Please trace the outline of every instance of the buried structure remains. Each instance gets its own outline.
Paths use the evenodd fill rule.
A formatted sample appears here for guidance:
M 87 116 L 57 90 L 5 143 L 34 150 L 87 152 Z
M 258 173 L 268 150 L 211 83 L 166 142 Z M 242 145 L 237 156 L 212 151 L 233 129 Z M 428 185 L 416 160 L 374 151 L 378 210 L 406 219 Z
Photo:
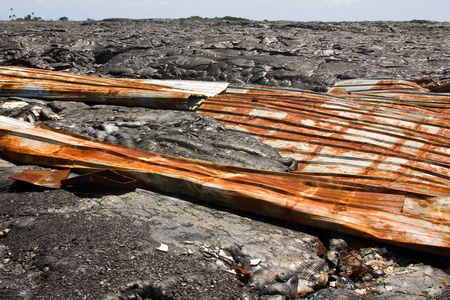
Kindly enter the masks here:
M 111 112 L 108 121 L 98 124 L 100 131 L 90 131 L 88 127 L 75 129 L 61 121 L 58 110 L 39 107 L 27 109 L 21 120 L 0 116 L 0 154 L 5 158 L 28 164 L 71 170 L 82 173 L 107 169 L 135 180 L 142 187 L 157 191 L 183 195 L 218 205 L 309 226 L 341 232 L 446 256 L 450 256 L 450 168 L 448 162 L 449 152 L 449 86 L 427 81 L 376 79 L 351 80 L 337 84 L 324 94 L 292 89 L 229 86 L 223 83 L 111 79 L 16 67 L 0 67 L 1 94 L 11 100 L 4 103 L 5 115 L 14 116 L 27 97 L 44 100 L 51 107 L 64 107 L 64 101 L 76 101 L 110 105 L 136 106 L 174 111 L 164 118 L 156 112 L 113 123 L 119 116 Z M 152 135 L 143 129 L 148 128 L 164 133 L 164 129 L 153 123 L 157 117 L 182 126 L 183 119 L 177 120 L 178 116 L 195 119 L 198 125 L 210 118 L 221 122 L 216 125 L 193 128 L 191 137 L 171 135 L 179 144 L 187 145 L 175 155 L 168 155 L 147 137 Z M 250 135 L 269 147 L 259 146 L 253 148 L 229 141 L 209 139 L 205 145 L 194 133 L 207 130 L 240 132 L 242 140 Z M 224 149 L 238 153 L 236 161 L 221 160 L 219 153 L 215 162 L 202 161 L 202 153 L 185 149 L 201 149 L 212 152 L 219 142 Z M 141 128 L 138 138 L 125 134 L 127 128 Z M 245 282 L 246 271 L 242 266 L 234 269 Z M 48 127 L 27 122 L 41 118 Z M 256 151 L 257 161 L 246 154 Z

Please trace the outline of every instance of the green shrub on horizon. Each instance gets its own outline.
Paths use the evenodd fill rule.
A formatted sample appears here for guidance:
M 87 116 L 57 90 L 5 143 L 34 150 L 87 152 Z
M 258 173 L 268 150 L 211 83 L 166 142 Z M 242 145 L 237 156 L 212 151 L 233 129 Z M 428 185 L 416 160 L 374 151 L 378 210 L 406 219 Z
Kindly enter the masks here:
M 12 21 L 40 21 L 44 20 L 40 17 L 36 17 L 34 16 L 34 12 L 30 13 L 32 14 L 29 14 L 22 18 L 17 18 L 15 14 L 9 15 L 9 19 Z M 13 13 L 13 8 L 10 8 L 11 12 Z

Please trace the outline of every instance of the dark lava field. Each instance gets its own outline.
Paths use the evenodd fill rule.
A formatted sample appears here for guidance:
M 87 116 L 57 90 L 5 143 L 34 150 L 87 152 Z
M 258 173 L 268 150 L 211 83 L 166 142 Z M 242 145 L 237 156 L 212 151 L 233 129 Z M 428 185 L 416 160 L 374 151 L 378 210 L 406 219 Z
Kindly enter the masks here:
M 140 189 L 132 191 L 86 186 L 52 190 L 16 181 L 8 177 L 24 170 L 41 168 L 0 159 L 0 299 L 250 299 L 450 299 L 450 262 L 447 258 L 217 207 L 187 198 Z M 441 83 L 450 81 L 450 23 L 416 20 L 408 22 L 324 22 L 254 21 L 225 18 L 200 20 L 184 19 L 161 19 L 139 20 L 117 19 L 78 22 L 18 21 L 0 22 L 0 65 L 29 67 L 102 77 L 140 79 L 175 79 L 229 82 L 233 86 L 254 85 L 288 87 L 322 92 L 339 80 L 358 78 L 432 78 Z M 277 171 L 288 171 L 291 163 L 274 149 L 248 136 L 229 131 L 219 121 L 191 112 L 181 112 L 12 97 L 0 97 L 0 115 L 23 118 L 34 115 L 35 122 L 104 140 L 156 152 Z M 28 103 L 15 109 L 6 108 L 11 101 Z M 138 118 L 150 124 L 145 128 L 133 125 Z M 48 112 L 58 114 L 61 119 L 49 121 Z

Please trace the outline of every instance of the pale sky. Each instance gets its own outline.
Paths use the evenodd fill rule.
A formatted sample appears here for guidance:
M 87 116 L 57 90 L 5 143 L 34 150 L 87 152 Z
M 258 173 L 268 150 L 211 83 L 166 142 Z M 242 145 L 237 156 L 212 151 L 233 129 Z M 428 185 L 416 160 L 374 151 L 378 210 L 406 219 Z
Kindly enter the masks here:
M 0 20 L 8 20 L 12 13 L 21 18 L 34 12 L 34 16 L 47 20 L 57 20 L 61 17 L 67 17 L 72 21 L 81 21 L 89 19 L 98 20 L 109 18 L 130 18 L 135 19 L 158 18 L 186 18 L 192 16 L 211 17 L 221 17 L 226 16 L 241 17 L 253 20 L 257 20 L 328 21 L 368 21 L 385 20 L 400 21 L 419 20 L 450 21 L 450 0 L 223 0 L 219 1 L 213 0 L 60 0 L 0 0 Z

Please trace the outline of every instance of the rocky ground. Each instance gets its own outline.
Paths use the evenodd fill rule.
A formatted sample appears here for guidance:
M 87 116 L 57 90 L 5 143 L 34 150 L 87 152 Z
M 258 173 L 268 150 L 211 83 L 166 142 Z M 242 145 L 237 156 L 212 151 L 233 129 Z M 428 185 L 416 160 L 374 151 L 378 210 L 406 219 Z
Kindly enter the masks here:
M 202 204 L 194 200 L 142 190 L 128 191 L 95 187 L 74 187 L 57 190 L 44 189 L 7 178 L 21 171 L 39 167 L 18 165 L 0 159 L 0 298 L 11 299 L 352 299 L 450 299 L 450 261 L 446 258 L 309 228 Z M 259 22 L 240 20 L 215 19 L 211 20 L 114 20 L 75 22 L 0 22 L 0 64 L 33 67 L 106 77 L 191 79 L 229 82 L 234 85 L 254 84 L 292 87 L 322 91 L 340 79 L 371 77 L 432 78 L 440 82 L 450 81 L 449 24 L 423 21 L 401 22 L 347 22 L 339 23 Z M 189 112 L 158 111 L 147 109 L 7 97 L 2 97 L 0 114 L 30 120 L 103 140 L 115 142 L 156 152 L 272 170 L 288 171 L 293 161 L 282 157 L 273 149 L 247 136 L 229 131 L 215 120 Z M 5 103 L 23 103 L 11 110 Z

